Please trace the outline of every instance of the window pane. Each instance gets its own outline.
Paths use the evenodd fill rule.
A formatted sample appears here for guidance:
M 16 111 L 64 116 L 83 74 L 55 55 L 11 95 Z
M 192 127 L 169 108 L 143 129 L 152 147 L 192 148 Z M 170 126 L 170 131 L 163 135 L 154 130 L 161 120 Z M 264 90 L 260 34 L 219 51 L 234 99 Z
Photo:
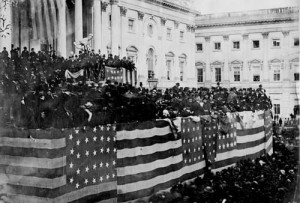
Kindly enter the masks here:
M 299 38 L 294 38 L 294 46 L 299 46 Z
M 260 81 L 260 75 L 254 75 L 253 77 L 253 81 Z
M 203 82 L 203 69 L 197 69 L 197 74 L 198 78 L 197 76 L 197 82 Z
M 237 40 L 236 42 L 233 42 L 233 48 L 235 49 L 239 49 L 240 48 L 240 44 Z
M 253 40 L 253 48 L 259 48 L 259 40 Z
M 196 47 L 197 51 L 202 51 L 202 44 L 196 44 Z
M 221 68 L 216 68 L 215 71 L 215 78 L 216 82 L 221 82 Z
M 299 81 L 299 73 L 294 73 L 294 79 L 295 81 Z

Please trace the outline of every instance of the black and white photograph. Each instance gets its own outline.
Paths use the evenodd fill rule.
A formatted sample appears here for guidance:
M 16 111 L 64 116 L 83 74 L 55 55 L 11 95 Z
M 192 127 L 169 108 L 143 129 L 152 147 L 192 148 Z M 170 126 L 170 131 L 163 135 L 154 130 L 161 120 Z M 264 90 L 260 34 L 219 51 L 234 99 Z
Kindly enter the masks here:
M 0 203 L 229 203 L 300 203 L 299 136 L 300 120 L 299 15 L 300 0 L 0 0 Z

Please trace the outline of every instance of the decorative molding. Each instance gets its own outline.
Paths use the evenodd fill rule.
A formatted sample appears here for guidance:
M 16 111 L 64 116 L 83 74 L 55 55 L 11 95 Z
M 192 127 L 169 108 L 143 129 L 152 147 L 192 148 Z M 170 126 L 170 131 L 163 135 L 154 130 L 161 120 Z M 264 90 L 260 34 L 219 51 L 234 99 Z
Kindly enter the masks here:
M 290 32 L 288 31 L 284 31 L 282 32 L 284 37 L 288 37 Z
M 244 40 L 248 40 L 249 38 L 249 34 L 244 34 L 242 35 L 243 39 Z
M 103 12 L 106 12 L 106 7 L 107 9 L 108 3 L 106 2 L 102 2 L 101 4 L 101 8 Z
M 206 42 L 210 42 L 210 38 L 211 37 L 208 36 L 204 37 Z
M 224 35 L 223 38 L 224 41 L 228 41 L 229 40 L 229 36 L 228 35 Z
M 294 64 L 298 64 L 299 67 L 299 58 L 297 57 L 295 58 L 294 58 L 290 60 L 289 59 L 290 68 L 291 70 Z
M 119 2 L 119 0 L 110 0 L 110 4 L 112 5 L 120 3 Z
M 275 64 L 280 64 L 281 69 L 285 68 L 284 67 L 284 60 L 277 59 L 273 59 L 268 62 L 269 64 L 268 63 L 270 71 L 272 69 L 272 65 Z
M 241 71 L 243 71 L 243 61 L 235 60 L 230 62 L 229 61 L 228 65 L 230 69 L 230 71 L 232 71 L 232 67 L 237 67 L 241 68 Z
M 138 12 L 138 18 L 139 20 L 143 20 L 144 16 L 144 13 L 139 11 Z
M 262 35 L 264 39 L 267 39 L 269 35 L 269 33 L 267 32 L 263 32 Z
M 220 67 L 222 70 L 223 72 L 224 70 L 224 62 L 219 61 L 215 61 L 211 63 L 210 62 L 211 72 L 213 72 L 213 69 L 216 68 Z
M 258 59 L 254 59 L 250 61 L 248 61 L 248 67 L 250 71 L 251 69 L 251 65 L 254 64 L 259 64 L 261 67 L 261 71 L 263 67 L 263 61 Z
M 122 6 L 120 6 L 120 12 L 121 16 L 127 17 L 126 16 L 127 10 L 128 9 Z
M 161 25 L 164 26 L 165 26 L 166 20 L 165 18 L 161 18 Z
M 176 29 L 178 29 L 179 23 L 176 21 L 174 21 L 175 30 Z
M 195 63 L 195 67 L 198 69 L 201 69 L 202 67 L 204 73 L 206 69 L 206 63 L 201 61 L 199 61 Z
M 197 29 L 201 29 L 209 27 L 220 27 L 237 26 L 253 25 L 260 24 L 272 24 L 277 23 L 275 24 L 286 22 L 290 22 L 296 20 L 290 17 L 286 17 L 288 18 L 276 19 L 265 20 L 247 21 L 239 21 L 223 23 L 208 24 L 200 25 L 197 26 Z

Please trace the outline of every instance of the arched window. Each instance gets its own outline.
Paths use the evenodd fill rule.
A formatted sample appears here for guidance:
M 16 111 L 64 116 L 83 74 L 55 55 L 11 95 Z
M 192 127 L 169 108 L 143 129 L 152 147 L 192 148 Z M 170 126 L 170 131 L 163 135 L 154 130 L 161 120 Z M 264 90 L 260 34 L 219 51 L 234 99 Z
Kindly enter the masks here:
M 154 77 L 154 51 L 151 47 L 148 51 L 147 57 L 148 71 L 148 79 L 153 79 Z

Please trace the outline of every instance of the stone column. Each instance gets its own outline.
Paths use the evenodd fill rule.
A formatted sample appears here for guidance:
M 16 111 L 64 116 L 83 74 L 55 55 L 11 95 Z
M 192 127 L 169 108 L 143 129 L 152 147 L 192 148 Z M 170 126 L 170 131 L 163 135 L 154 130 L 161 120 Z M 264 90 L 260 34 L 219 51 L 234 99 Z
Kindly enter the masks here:
M 119 55 L 119 49 L 120 31 L 120 8 L 118 4 L 119 0 L 111 0 L 112 20 L 111 33 L 111 50 L 113 55 Z
M 67 53 L 66 40 L 67 40 L 66 33 L 66 3 L 64 0 L 62 1 L 57 1 L 59 2 L 58 21 L 58 40 L 57 47 L 58 55 L 62 56 L 63 57 L 67 57 Z
M 231 49 L 230 51 L 229 37 L 228 35 L 224 35 L 223 37 L 224 43 L 224 54 L 225 52 L 224 63 L 225 63 L 222 71 L 223 75 L 222 77 L 225 77 L 221 80 L 224 82 L 222 82 L 224 87 L 228 88 L 230 83 L 230 75 L 231 73 L 229 69 L 229 57 L 230 53 Z M 222 50 L 222 47 L 221 48 Z
M 263 76 L 261 81 L 263 81 L 265 83 L 269 82 L 269 68 L 268 61 L 269 63 L 268 59 L 269 45 L 268 40 L 270 39 L 268 38 L 269 34 L 268 32 L 264 32 L 266 33 L 262 33 L 263 37 L 263 48 L 262 46 L 263 52 Z
M 94 48 L 95 52 L 98 53 L 98 50 L 101 49 L 102 43 L 102 21 L 101 4 L 101 0 L 94 0 L 93 11 L 94 15 L 93 28 Z
M 205 55 L 206 61 L 205 59 L 206 66 L 205 75 L 206 73 L 205 78 L 205 84 L 210 87 L 212 82 L 212 73 L 210 65 L 211 61 L 210 60 L 211 50 L 210 37 L 208 36 L 209 37 L 205 37 L 205 43 L 204 50 L 206 54 Z
M 78 41 L 82 39 L 83 37 L 83 15 L 82 4 L 82 0 L 75 0 L 75 41 Z M 80 51 L 76 48 L 75 47 L 75 52 L 77 53 Z
M 4 46 L 5 47 L 9 54 L 10 53 L 12 41 L 12 5 L 9 3 L 8 2 L 4 8 L 4 2 L 2 1 L 0 1 L 0 6 L 1 10 L 0 11 L 1 15 L 5 20 L 5 22 L 0 21 L 1 22 L 0 27 L 1 29 L 5 29 L 5 31 L 0 34 L 0 52 L 2 52 Z M 2 35 L 4 36 L 1 36 Z

